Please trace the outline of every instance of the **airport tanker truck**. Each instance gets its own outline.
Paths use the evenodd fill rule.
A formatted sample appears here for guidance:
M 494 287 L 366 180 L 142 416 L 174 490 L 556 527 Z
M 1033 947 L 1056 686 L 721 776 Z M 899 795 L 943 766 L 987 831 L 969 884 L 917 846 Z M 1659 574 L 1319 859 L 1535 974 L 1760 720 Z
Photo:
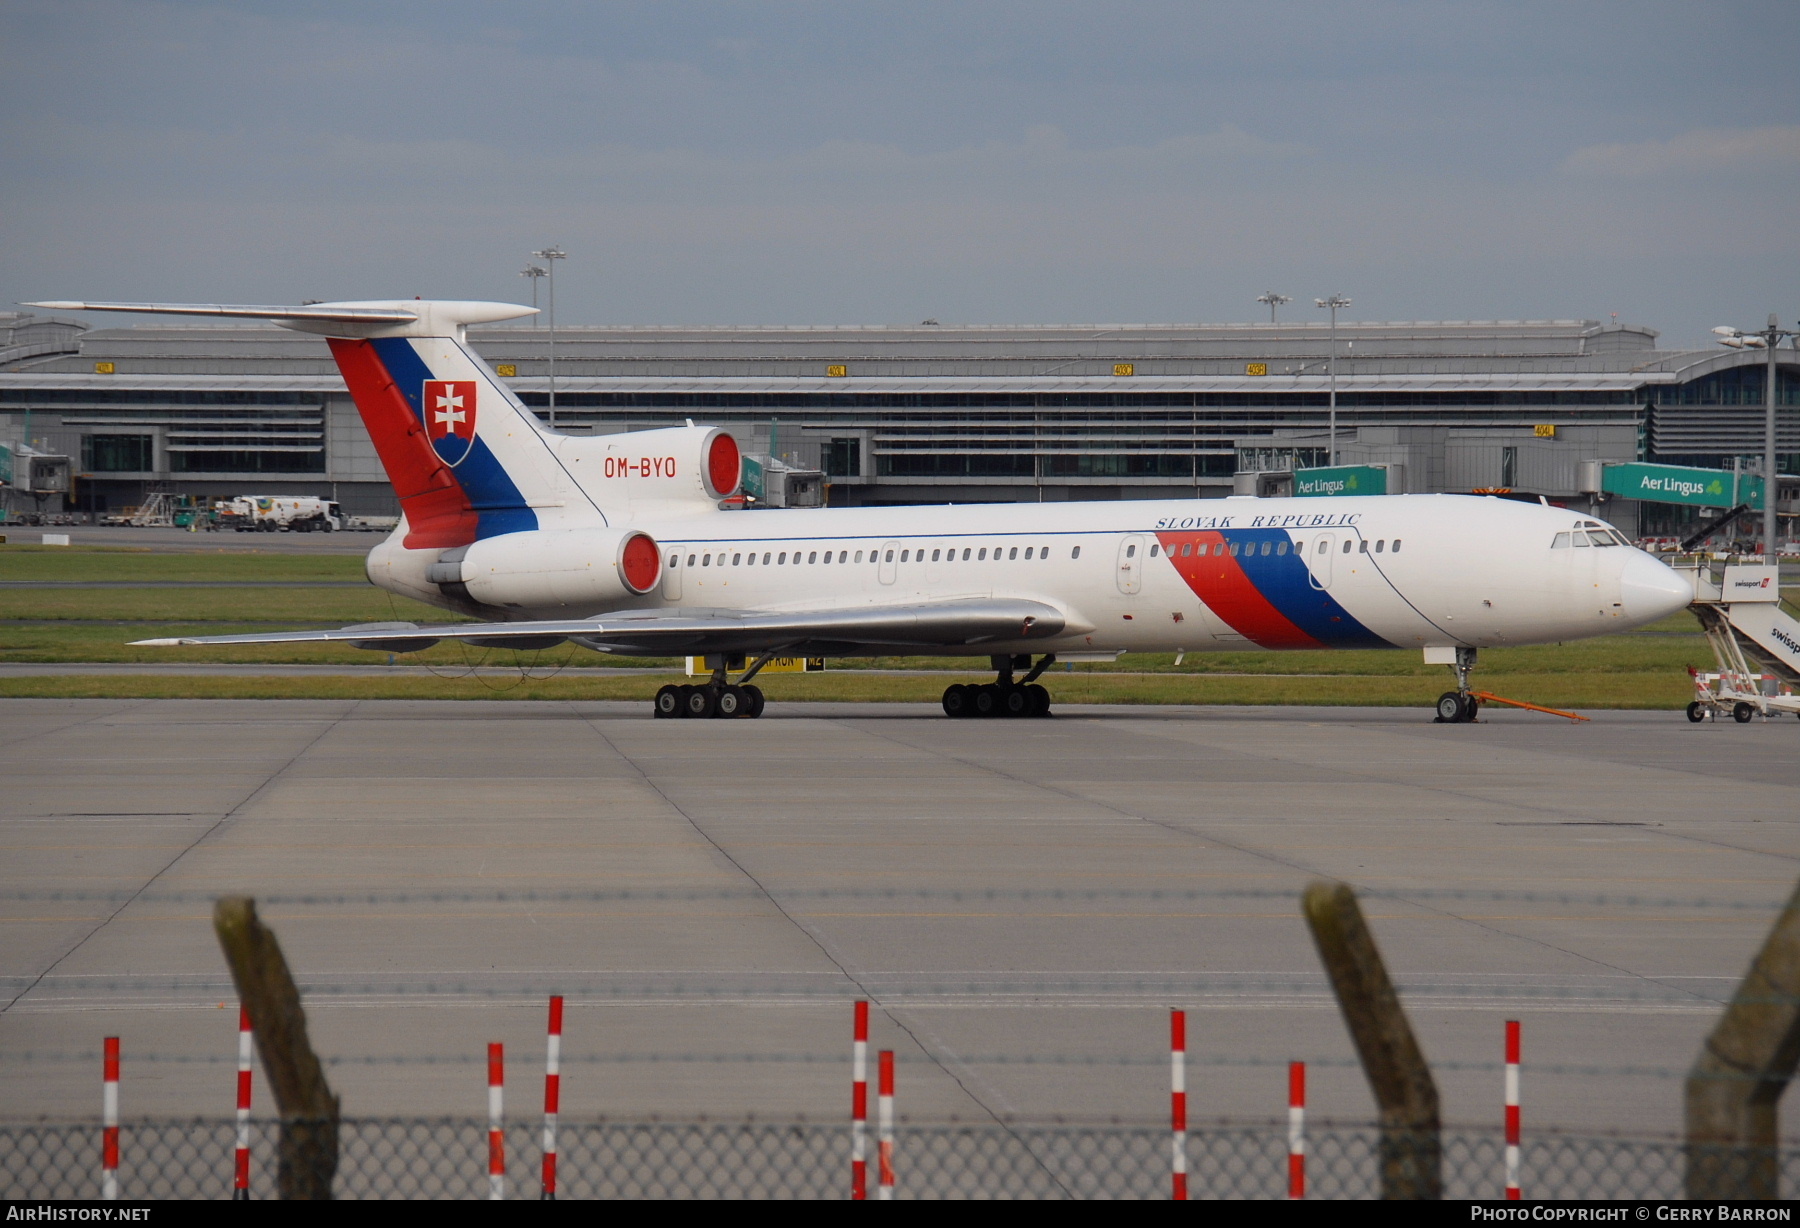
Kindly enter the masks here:
M 312 496 L 241 496 L 215 505 L 220 527 L 242 532 L 331 532 L 343 527 L 343 516 L 338 503 Z

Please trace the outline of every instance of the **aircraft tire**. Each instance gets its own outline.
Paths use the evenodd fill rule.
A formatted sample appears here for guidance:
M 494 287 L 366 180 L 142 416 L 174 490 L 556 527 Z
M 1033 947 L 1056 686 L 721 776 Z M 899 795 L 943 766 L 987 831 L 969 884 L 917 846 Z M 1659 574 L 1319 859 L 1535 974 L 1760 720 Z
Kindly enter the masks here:
M 994 717 L 1003 715 L 1000 689 L 995 683 L 973 687 L 973 714 L 982 717 Z
M 1463 697 L 1456 692 L 1446 692 L 1436 701 L 1437 723 L 1458 723 L 1465 720 Z
M 713 717 L 717 711 L 717 695 L 710 686 L 691 686 L 682 688 L 686 693 L 684 697 L 684 716 L 693 719 L 704 719 Z
M 971 692 L 973 688 L 960 684 L 952 684 L 945 689 L 941 703 L 946 716 L 956 719 L 966 718 L 975 714 Z
M 1003 714 L 1009 718 L 1021 718 L 1033 715 L 1034 701 L 1026 688 L 1010 687 L 1003 692 L 1001 699 Z
M 1706 718 L 1706 711 L 1704 705 L 1696 701 L 1687 705 L 1686 711 L 1687 719 L 1693 723 L 1703 722 Z
M 761 689 L 753 684 L 746 684 L 740 688 L 744 693 L 746 704 L 744 715 L 749 719 L 758 719 L 763 713 L 766 702 L 764 694 Z
M 728 685 L 719 689 L 716 693 L 714 715 L 722 719 L 731 719 L 744 715 L 747 706 L 741 688 Z
M 653 702 L 653 711 L 656 719 L 668 719 L 679 718 L 682 714 L 680 687 L 670 684 L 659 689 Z
M 1732 713 L 1734 721 L 1741 724 L 1750 722 L 1756 713 L 1755 707 L 1747 702 L 1740 701 L 1734 707 Z
M 1049 717 L 1051 708 L 1051 696 L 1047 689 L 1040 684 L 1034 683 L 1029 685 L 1026 689 L 1032 701 L 1032 705 L 1029 715 L 1038 718 Z

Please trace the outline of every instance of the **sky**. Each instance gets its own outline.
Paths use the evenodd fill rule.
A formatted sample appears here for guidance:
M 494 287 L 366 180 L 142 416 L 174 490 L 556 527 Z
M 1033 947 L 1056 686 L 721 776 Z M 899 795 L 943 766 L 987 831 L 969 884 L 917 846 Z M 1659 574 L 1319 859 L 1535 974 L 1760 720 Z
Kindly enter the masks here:
M 1771 2 L 1388 2 L 855 3 L 334 2 L 0 2 L 0 303 L 49 298 L 267 303 L 407 297 L 531 300 L 523 269 L 532 251 L 556 243 L 559 323 L 792 324 L 1221 322 L 1265 319 L 1264 290 L 1292 295 L 1285 318 L 1320 318 L 1312 299 L 1342 293 L 1359 320 L 1611 318 L 1661 329 L 1666 346 L 1706 345 L 1708 327 L 1800 316 L 1800 22 L 1791 3 Z

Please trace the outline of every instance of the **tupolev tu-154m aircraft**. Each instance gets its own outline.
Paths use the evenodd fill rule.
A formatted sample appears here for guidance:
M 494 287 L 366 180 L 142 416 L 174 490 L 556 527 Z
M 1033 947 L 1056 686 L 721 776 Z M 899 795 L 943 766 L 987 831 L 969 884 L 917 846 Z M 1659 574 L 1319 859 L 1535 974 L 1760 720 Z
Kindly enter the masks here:
M 699 425 L 590 437 L 549 431 L 466 344 L 466 326 L 532 315 L 533 309 L 502 303 L 401 300 L 282 307 L 50 302 L 38 307 L 264 319 L 325 337 L 404 510 L 395 532 L 370 552 L 365 569 L 374 585 L 478 620 L 445 625 L 369 624 L 334 630 L 145 640 L 155 646 L 339 642 L 382 652 L 416 652 L 449 638 L 482 647 L 546 648 L 568 641 L 602 653 L 704 656 L 712 679 L 701 686 L 664 686 L 653 701 L 656 717 L 759 716 L 765 701 L 751 679 L 774 656 L 934 655 L 988 658 L 995 682 L 948 687 L 942 705 L 949 716 L 1047 716 L 1051 697 L 1037 679 L 1056 660 L 1114 660 L 1123 653 L 1344 648 L 1406 648 L 1454 668 L 1456 684 L 1437 704 L 1440 721 L 1474 720 L 1469 678 L 1479 647 L 1566 641 L 1649 624 L 1689 604 L 1691 587 L 1604 523 L 1567 510 L 1492 498 L 1454 495 L 1280 499 L 1176 500 L 746 511 L 721 508 L 740 485 L 740 449 L 728 431 Z

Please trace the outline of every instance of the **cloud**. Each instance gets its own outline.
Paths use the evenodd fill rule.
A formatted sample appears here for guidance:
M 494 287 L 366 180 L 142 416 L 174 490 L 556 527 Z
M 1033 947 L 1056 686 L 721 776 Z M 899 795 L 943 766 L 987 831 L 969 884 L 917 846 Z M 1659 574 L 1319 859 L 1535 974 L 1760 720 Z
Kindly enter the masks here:
M 1624 178 L 1701 175 L 1723 170 L 1788 171 L 1800 164 L 1800 124 L 1746 129 L 1702 129 L 1666 140 L 1592 145 L 1574 151 L 1562 163 L 1565 170 L 1575 174 Z
M 1800 229 L 1776 226 L 1748 254 L 1741 225 L 1788 210 L 1800 172 L 1794 126 L 1800 118 L 1800 84 L 1775 0 L 1699 8 L 1673 0 L 1424 5 L 1408 0 L 1231 5 L 1162 0 L 820 5 L 812 0 L 685 0 L 572 6 L 558 0 L 452 0 L 286 0 L 279 5 L 203 0 L 14 0 L 0 6 L 0 302 L 39 297 L 193 298 L 530 297 L 517 272 L 528 251 L 559 241 L 573 257 L 559 272 L 559 309 L 570 319 L 829 322 L 856 319 L 1237 318 L 1266 287 L 1307 296 L 1342 289 L 1370 314 L 1399 318 L 1599 315 L 1614 309 L 1685 335 L 1792 300 Z

